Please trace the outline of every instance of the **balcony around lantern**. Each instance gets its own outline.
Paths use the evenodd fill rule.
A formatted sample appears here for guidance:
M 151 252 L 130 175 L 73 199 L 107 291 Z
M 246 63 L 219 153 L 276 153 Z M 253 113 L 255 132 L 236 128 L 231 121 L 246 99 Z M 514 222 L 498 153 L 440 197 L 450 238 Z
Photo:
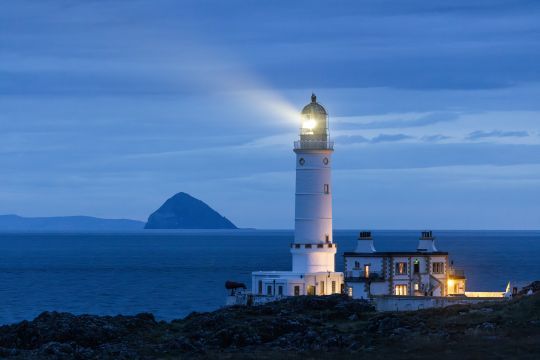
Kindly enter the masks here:
M 294 142 L 294 149 L 297 150 L 333 150 L 334 144 L 334 142 L 329 140 L 299 140 Z

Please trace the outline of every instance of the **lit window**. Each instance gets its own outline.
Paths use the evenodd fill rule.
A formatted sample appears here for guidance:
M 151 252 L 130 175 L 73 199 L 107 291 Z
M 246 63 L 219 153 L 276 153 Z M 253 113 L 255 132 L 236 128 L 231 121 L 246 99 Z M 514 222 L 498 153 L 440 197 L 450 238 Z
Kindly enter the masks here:
M 417 291 L 419 290 L 419 285 L 420 284 L 416 283 L 414 285 L 414 290 Z
M 365 278 L 369 278 L 370 274 L 370 265 L 366 264 L 365 266 L 364 264 L 364 276 Z
M 396 285 L 395 288 L 395 295 L 402 296 L 406 296 L 407 294 L 407 285 Z
M 320 284 L 320 293 L 321 295 L 325 295 L 325 285 L 324 281 L 321 281 Z
M 336 293 L 336 281 L 332 281 L 331 286 L 332 294 Z
M 395 273 L 398 275 L 406 275 L 407 273 L 407 263 L 405 262 L 398 262 L 397 264 L 396 262 L 396 266 Z

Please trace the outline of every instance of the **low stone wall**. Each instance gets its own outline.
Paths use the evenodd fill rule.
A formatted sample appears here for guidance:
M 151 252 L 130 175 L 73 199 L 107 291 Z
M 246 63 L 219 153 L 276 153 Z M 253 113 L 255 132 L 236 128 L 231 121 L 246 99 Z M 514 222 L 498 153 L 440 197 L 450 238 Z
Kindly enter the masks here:
M 507 298 L 499 297 L 475 297 L 471 298 L 465 297 L 442 297 L 408 296 L 373 296 L 372 299 L 377 311 L 410 311 L 431 308 L 437 308 L 460 304 L 473 304 L 488 301 L 503 301 Z

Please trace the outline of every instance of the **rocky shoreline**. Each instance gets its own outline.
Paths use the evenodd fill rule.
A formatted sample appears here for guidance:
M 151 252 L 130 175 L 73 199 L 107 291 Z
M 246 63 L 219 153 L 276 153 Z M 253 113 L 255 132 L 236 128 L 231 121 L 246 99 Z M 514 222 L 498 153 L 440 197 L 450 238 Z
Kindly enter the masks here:
M 33 320 L 0 327 L 0 358 L 27 359 L 130 359 L 227 358 L 257 359 L 284 358 L 357 358 L 363 355 L 372 358 L 398 357 L 411 358 L 481 358 L 485 357 L 506 358 L 539 358 L 540 351 L 540 281 L 530 285 L 535 292 L 532 296 L 522 295 L 506 302 L 471 305 L 458 305 L 442 309 L 432 309 L 400 313 L 376 313 L 368 303 L 343 296 L 311 297 L 295 297 L 257 307 L 230 307 L 207 313 L 193 313 L 183 319 L 168 322 L 155 320 L 152 314 L 141 314 L 134 316 L 113 316 L 73 315 L 68 313 L 44 312 Z

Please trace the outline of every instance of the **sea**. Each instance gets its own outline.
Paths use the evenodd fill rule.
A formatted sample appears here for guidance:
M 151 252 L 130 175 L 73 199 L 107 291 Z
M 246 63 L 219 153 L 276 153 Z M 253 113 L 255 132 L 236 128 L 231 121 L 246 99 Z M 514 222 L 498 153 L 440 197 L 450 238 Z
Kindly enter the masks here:
M 80 314 L 112 315 L 151 312 L 161 321 L 181 318 L 192 312 L 212 311 L 224 305 L 226 293 L 224 283 L 228 280 L 243 282 L 250 288 L 250 272 L 261 270 L 291 270 L 290 244 L 293 239 L 293 230 L 162 231 L 146 230 L 126 233 L 0 233 L 0 325 L 32 319 L 44 311 L 59 311 Z M 540 231 L 435 231 L 436 245 L 440 251 L 448 251 L 455 267 L 466 271 L 468 289 L 472 291 L 503 291 L 509 281 L 515 286 L 523 286 L 535 280 L 540 280 Z M 376 249 L 380 251 L 415 250 L 420 231 L 373 231 Z M 358 232 L 343 230 L 334 232 L 334 241 L 339 245 L 336 260 L 336 271 L 343 270 L 343 251 L 354 251 Z

